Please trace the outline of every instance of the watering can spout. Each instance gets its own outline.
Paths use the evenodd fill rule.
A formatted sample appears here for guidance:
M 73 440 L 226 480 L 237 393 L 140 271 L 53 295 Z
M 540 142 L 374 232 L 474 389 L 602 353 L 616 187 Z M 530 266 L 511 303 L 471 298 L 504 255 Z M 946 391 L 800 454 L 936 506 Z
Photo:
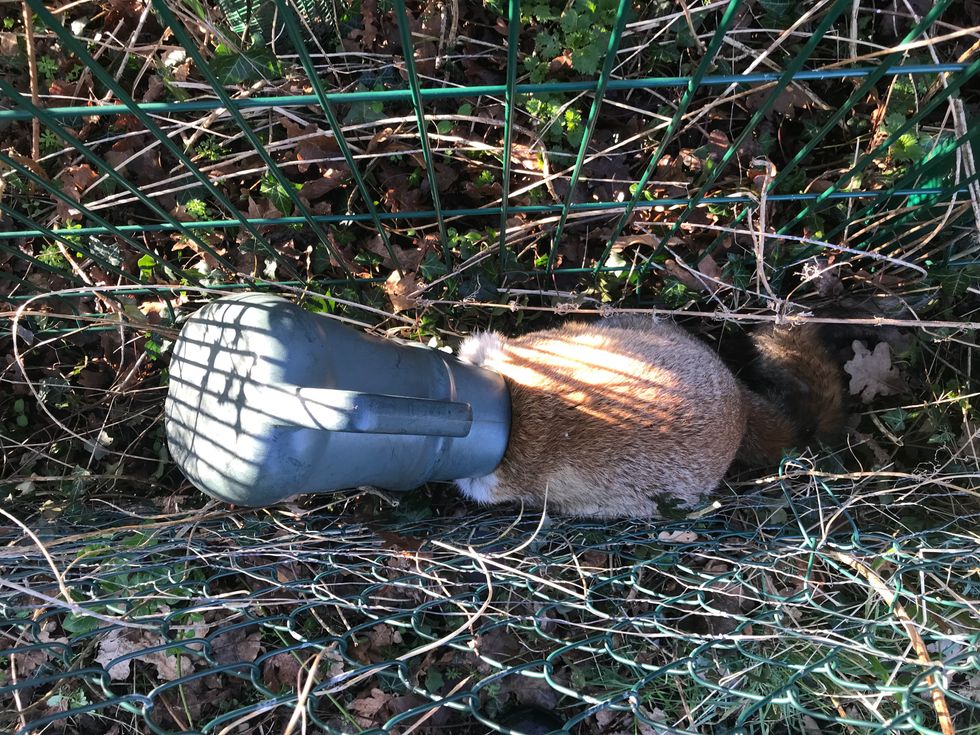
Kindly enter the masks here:
M 366 484 L 390 490 L 407 490 L 433 480 L 452 480 L 489 474 L 499 463 L 507 446 L 510 424 L 510 399 L 502 377 L 429 348 L 369 336 L 271 294 L 251 293 L 226 297 L 212 302 L 187 320 L 174 346 L 165 411 L 167 439 L 171 456 L 196 486 L 215 497 L 242 505 L 266 505 L 302 492 L 327 492 Z
M 322 388 L 292 388 L 288 386 L 260 385 L 251 387 L 246 393 L 250 405 L 277 417 L 281 425 L 329 431 L 374 434 L 413 435 L 440 437 L 464 437 L 469 433 L 472 423 L 472 408 L 466 403 L 431 399 L 364 393 L 346 390 Z

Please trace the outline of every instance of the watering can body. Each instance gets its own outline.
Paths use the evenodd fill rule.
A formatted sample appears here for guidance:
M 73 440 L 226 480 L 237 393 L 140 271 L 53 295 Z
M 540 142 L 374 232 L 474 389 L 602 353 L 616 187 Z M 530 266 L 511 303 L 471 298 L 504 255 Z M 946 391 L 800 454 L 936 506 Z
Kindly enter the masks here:
M 242 505 L 261 506 L 304 492 L 325 492 L 365 485 L 392 490 L 408 490 L 430 481 L 476 477 L 493 471 L 506 449 L 510 420 L 510 400 L 501 376 L 426 347 L 370 336 L 270 294 L 250 293 L 221 298 L 198 311 L 185 323 L 173 350 L 165 410 L 166 434 L 171 455 L 194 485 L 216 498 Z

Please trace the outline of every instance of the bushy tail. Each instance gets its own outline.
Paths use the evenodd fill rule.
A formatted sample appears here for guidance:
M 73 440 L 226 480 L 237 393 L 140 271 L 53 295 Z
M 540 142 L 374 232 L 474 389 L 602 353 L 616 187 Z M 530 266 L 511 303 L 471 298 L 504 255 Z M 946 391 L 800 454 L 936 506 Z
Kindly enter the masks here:
M 842 431 L 845 422 L 844 399 L 844 385 L 841 366 L 831 351 L 819 325 L 804 324 L 791 327 L 772 327 L 759 330 L 751 338 L 756 357 L 740 377 L 746 386 L 745 396 L 748 409 L 747 431 L 738 453 L 738 460 L 751 465 L 773 464 L 779 461 L 785 449 L 793 447 L 801 448 L 813 440 L 832 440 Z

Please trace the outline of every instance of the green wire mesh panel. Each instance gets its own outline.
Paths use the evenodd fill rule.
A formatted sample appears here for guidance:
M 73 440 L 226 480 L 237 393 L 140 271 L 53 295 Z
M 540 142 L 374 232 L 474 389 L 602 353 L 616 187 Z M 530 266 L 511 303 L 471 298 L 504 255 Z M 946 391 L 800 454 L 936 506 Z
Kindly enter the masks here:
M 465 2 L 160 0 L 0 5 L 0 435 L 4 524 L 0 554 L 0 731 L 19 733 L 476 733 L 532 730 L 507 717 L 524 705 L 553 712 L 564 731 L 586 735 L 675 733 L 980 733 L 980 561 L 975 384 L 980 193 L 976 170 L 978 38 L 976 9 L 970 3 L 559 0 Z M 709 339 L 724 342 L 734 321 L 775 320 L 851 289 L 902 301 L 925 338 L 900 359 L 919 396 L 866 409 L 847 448 L 785 463 L 766 478 L 734 476 L 705 515 L 653 525 L 526 518 L 462 504 L 449 488 L 423 488 L 394 507 L 369 495 L 308 499 L 242 515 L 204 501 L 169 463 L 160 422 L 169 346 L 187 313 L 215 295 L 255 287 L 290 294 L 315 311 L 384 333 L 444 347 L 477 327 L 517 331 L 552 322 L 556 315 L 650 308 L 701 319 Z
M 8 16 L 7 69 L 34 69 L 0 81 L 0 118 L 14 146 L 4 150 L 3 249 L 22 288 L 28 271 L 44 271 L 63 284 L 177 282 L 211 285 L 241 282 L 370 281 L 396 270 L 429 300 L 469 297 L 498 301 L 497 286 L 526 283 L 552 270 L 609 272 L 600 287 L 607 301 L 635 295 L 669 259 L 690 268 L 708 254 L 731 282 L 750 258 L 711 225 L 732 224 L 741 235 L 764 222 L 777 235 L 831 243 L 881 255 L 905 246 L 937 212 L 949 210 L 948 222 L 968 222 L 975 216 L 965 203 L 977 185 L 972 153 L 978 128 L 968 125 L 962 92 L 978 69 L 967 37 L 948 30 L 960 18 L 947 0 L 879 27 L 873 8 L 845 1 L 813 4 L 794 16 L 772 2 L 752 9 L 733 2 L 681 8 L 622 2 L 418 4 L 364 2 L 343 8 L 287 3 L 141 4 L 111 17 L 133 44 L 104 41 L 83 9 L 54 14 L 38 0 L 26 7 L 37 33 L 19 33 L 15 13 Z M 958 261 L 970 248 L 954 243 L 942 253 L 925 247 L 915 260 Z
M 316 732 L 492 732 L 514 705 L 533 705 L 555 711 L 572 732 L 852 732 L 941 731 L 942 717 L 959 723 L 959 732 L 975 732 L 980 710 L 977 696 L 977 552 L 948 530 L 824 538 L 838 522 L 846 532 L 874 519 L 854 507 L 869 503 L 876 488 L 844 502 L 827 484 L 815 483 L 811 493 L 793 499 L 806 510 L 789 519 L 771 513 L 749 529 L 733 514 L 721 520 L 660 525 L 553 523 L 538 529 L 536 520 L 467 513 L 466 518 L 412 518 L 414 510 L 372 511 L 370 522 L 351 522 L 352 503 L 341 516 L 283 510 L 239 516 L 213 508 L 192 517 L 141 506 L 141 524 L 110 510 L 71 528 L 62 524 L 41 532 L 46 555 L 27 542 L 7 546 L 4 562 L 18 561 L 6 580 L 2 626 L 10 648 L 2 654 L 9 680 L 0 689 L 6 731 L 103 731 L 202 732 L 282 732 L 291 719 Z M 781 505 L 779 484 L 740 502 L 764 514 Z M 910 479 L 887 489 L 909 500 L 932 489 Z M 964 495 L 940 515 L 945 525 L 969 498 Z

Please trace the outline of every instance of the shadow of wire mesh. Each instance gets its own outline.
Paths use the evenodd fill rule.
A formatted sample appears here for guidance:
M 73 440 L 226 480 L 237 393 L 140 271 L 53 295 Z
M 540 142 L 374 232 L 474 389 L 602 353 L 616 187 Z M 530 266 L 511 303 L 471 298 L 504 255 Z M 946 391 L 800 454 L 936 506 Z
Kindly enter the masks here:
M 503 730 L 507 713 L 526 704 L 553 711 L 573 733 L 980 733 L 980 597 L 974 371 L 980 190 L 976 172 L 977 10 L 969 3 L 777 2 L 372 2 L 133 2 L 51 4 L 0 5 L 0 353 L 0 433 L 4 523 L 0 568 L 0 730 L 14 733 L 263 732 L 480 733 Z M 170 464 L 160 423 L 169 348 L 185 315 L 217 294 L 258 287 L 300 297 L 307 308 L 386 334 L 445 346 L 474 328 L 528 329 L 564 314 L 651 307 L 702 320 L 713 339 L 735 321 L 769 321 L 850 292 L 890 297 L 924 336 L 909 383 L 924 395 L 869 410 L 847 450 L 787 463 L 769 478 L 735 477 L 709 516 L 652 524 L 514 520 L 513 510 L 487 513 L 436 487 L 405 496 L 394 510 L 370 497 L 314 498 L 241 515 L 205 501 Z

